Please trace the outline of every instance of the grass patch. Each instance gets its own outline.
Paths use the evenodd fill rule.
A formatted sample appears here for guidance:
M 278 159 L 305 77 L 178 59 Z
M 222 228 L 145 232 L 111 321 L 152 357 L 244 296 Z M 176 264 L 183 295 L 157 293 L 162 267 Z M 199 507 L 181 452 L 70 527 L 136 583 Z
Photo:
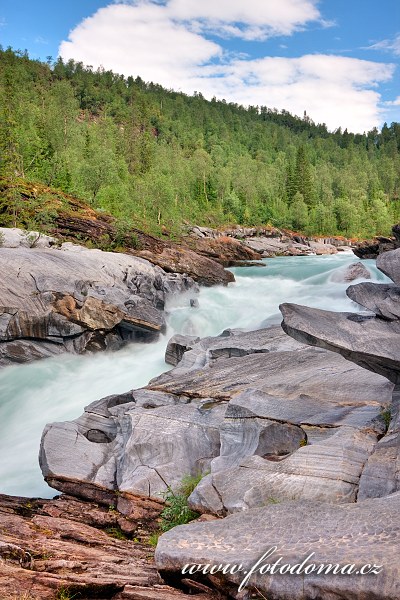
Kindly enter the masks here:
M 123 532 L 119 526 L 111 526 L 107 528 L 106 527 L 105 531 L 108 535 L 116 539 L 121 540 L 125 540 L 129 539 L 125 533 Z
M 73 593 L 67 588 L 61 587 L 57 592 L 55 598 L 57 600 L 72 600 L 79 597 L 81 595 L 79 594 Z
M 177 490 L 174 491 L 169 487 L 165 493 L 164 498 L 167 505 L 161 513 L 161 531 L 165 532 L 179 525 L 188 523 L 198 517 L 198 513 L 190 509 L 187 502 L 190 495 L 203 477 L 202 473 L 195 476 L 190 475 L 184 476 Z
M 156 547 L 158 542 L 158 540 L 161 534 L 161 532 L 155 532 L 151 534 L 148 539 L 148 544 L 153 547 Z
M 388 429 L 390 424 L 391 418 L 391 408 L 389 407 L 387 408 L 381 407 L 381 411 L 380 415 L 384 422 L 386 429 L 387 431 Z

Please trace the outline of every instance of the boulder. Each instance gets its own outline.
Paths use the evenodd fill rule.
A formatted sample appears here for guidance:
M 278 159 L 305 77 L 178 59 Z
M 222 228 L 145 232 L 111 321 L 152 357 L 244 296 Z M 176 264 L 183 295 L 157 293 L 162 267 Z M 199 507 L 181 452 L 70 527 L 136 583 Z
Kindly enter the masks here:
M 181 361 L 185 352 L 192 350 L 195 345 L 200 341 L 200 337 L 177 334 L 169 339 L 167 346 L 165 354 L 165 363 L 175 366 Z
M 400 530 L 394 526 L 400 507 L 400 492 L 386 497 L 354 504 L 336 505 L 306 500 L 267 504 L 261 508 L 246 510 L 223 519 L 209 522 L 198 522 L 176 527 L 160 537 L 155 554 L 156 565 L 164 578 L 177 585 L 182 578 L 199 578 L 201 574 L 191 575 L 187 568 L 192 565 L 221 565 L 220 571 L 201 575 L 202 581 L 211 582 L 233 598 L 260 597 L 278 600 L 314 600 L 319 597 L 328 600 L 392 600 L 400 598 L 400 565 L 394 558 L 400 550 Z M 355 564 L 353 574 L 317 573 L 317 569 L 323 565 L 339 565 L 338 569 Z M 365 565 L 376 565 L 376 574 L 355 575 Z M 267 570 L 277 561 L 275 577 Z M 300 570 L 292 575 L 284 564 Z M 238 592 L 243 581 L 244 591 Z M 184 575 L 181 570 L 187 565 Z
M 398 250 L 393 250 L 380 255 L 377 259 L 376 266 L 395 283 L 400 286 L 400 249 L 396 249 Z
M 32 247 L 39 248 L 50 248 L 59 245 L 59 241 L 52 237 L 36 231 L 27 231 L 16 228 L 12 228 L 0 227 L 0 247 L 7 248 L 17 248 L 21 247 L 32 248 Z
M 261 254 L 252 249 L 247 245 L 240 241 L 230 237 L 221 235 L 217 237 L 204 237 L 195 241 L 191 240 L 185 240 L 195 252 L 216 261 L 226 267 L 240 266 L 244 263 L 251 261 L 256 261 L 262 258 Z
M 365 368 L 382 375 L 394 383 L 400 382 L 400 325 L 400 321 L 388 322 L 379 318 L 352 313 L 337 313 L 286 303 L 279 306 L 284 318 L 282 325 L 285 332 L 301 342 L 327 349 L 341 354 L 346 358 Z
M 158 251 L 147 249 L 135 251 L 135 255 L 139 256 L 160 267 L 169 273 L 174 273 L 185 274 L 202 285 L 209 286 L 221 284 L 225 285 L 236 280 L 231 272 L 225 270 L 221 264 L 205 256 L 198 254 L 192 250 L 183 246 L 163 245 Z
M 345 283 L 353 281 L 357 279 L 371 279 L 371 274 L 362 262 L 358 262 L 349 265 L 346 267 L 337 270 L 331 275 L 331 280 L 336 282 Z
M 309 247 L 318 255 L 328 255 L 335 254 L 338 252 L 337 247 L 329 243 L 323 243 L 319 241 L 315 241 L 311 240 L 308 243 Z
M 70 423 L 55 423 L 46 427 L 42 437 L 40 464 L 44 476 L 50 485 L 63 490 L 63 481 L 78 481 L 113 491 L 118 490 L 153 498 L 161 498 L 168 486 L 177 487 L 185 474 L 205 473 L 209 468 L 211 459 L 219 454 L 219 426 L 225 411 L 225 406 L 218 406 L 213 410 L 208 410 L 204 403 L 197 402 L 187 403 L 187 399 L 150 391 L 132 391 L 130 399 L 116 404 L 108 398 L 88 406 L 81 417 Z
M 346 292 L 347 296 L 355 302 L 371 311 L 381 318 L 393 321 L 400 319 L 400 288 L 394 284 L 378 284 L 366 282 L 355 285 L 349 287 Z

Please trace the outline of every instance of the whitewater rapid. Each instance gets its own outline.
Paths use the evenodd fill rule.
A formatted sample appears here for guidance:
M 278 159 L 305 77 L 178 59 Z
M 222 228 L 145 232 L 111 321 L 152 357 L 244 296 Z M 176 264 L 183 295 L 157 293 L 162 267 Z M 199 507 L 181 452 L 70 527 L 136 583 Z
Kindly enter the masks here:
M 254 329 L 281 321 L 278 305 L 283 302 L 292 302 L 334 311 L 354 311 L 362 309 L 346 297 L 345 291 L 349 284 L 334 281 L 347 265 L 359 261 L 351 252 L 331 256 L 285 257 L 266 260 L 267 267 L 232 268 L 237 282 L 225 287 L 202 288 L 199 295 L 199 308 L 189 307 L 188 297 L 171 299 L 167 307 L 168 332 L 153 344 L 133 344 L 117 352 L 82 356 L 65 355 L 24 365 L 4 368 L 0 373 L 0 493 L 33 497 L 53 497 L 56 492 L 48 487 L 43 480 L 37 458 L 42 430 L 47 422 L 70 420 L 79 416 L 86 405 L 105 396 L 144 386 L 152 378 L 169 368 L 163 360 L 168 339 L 176 332 L 200 336 L 217 335 L 228 328 Z M 373 281 L 387 281 L 386 277 L 376 269 L 375 261 L 362 261 L 371 273 Z

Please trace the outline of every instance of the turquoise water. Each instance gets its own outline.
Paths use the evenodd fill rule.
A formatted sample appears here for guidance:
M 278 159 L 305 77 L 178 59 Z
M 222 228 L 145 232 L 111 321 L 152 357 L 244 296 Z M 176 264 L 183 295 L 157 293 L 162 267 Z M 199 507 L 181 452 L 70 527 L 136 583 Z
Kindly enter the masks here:
M 227 328 L 255 329 L 260 326 L 280 321 L 279 304 L 286 301 L 337 311 L 359 310 L 360 308 L 346 297 L 345 291 L 349 284 L 333 281 L 346 266 L 358 260 L 354 255 L 345 253 L 331 256 L 285 257 L 266 260 L 267 267 L 232 268 L 237 282 L 226 287 L 202 288 L 199 295 L 199 308 L 189 308 L 188 297 L 174 298 L 167 307 L 168 333 L 154 344 L 133 344 L 118 352 L 83 356 L 66 355 L 19 366 L 8 367 L 0 371 L 0 493 L 16 495 L 51 497 L 56 493 L 43 482 L 37 459 L 42 429 L 47 422 L 69 420 L 78 417 L 86 405 L 102 397 L 146 385 L 149 380 L 169 368 L 164 361 L 165 347 L 170 336 L 177 332 L 202 336 L 217 335 Z M 374 261 L 363 261 L 375 281 L 385 281 L 386 277 L 376 269 Z

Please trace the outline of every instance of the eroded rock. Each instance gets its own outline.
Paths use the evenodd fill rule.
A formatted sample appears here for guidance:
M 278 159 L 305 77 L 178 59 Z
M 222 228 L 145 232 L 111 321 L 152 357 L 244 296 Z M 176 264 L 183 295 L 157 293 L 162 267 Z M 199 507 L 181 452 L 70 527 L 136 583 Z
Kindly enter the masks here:
M 305 347 L 284 334 L 279 326 L 253 332 L 228 331 L 218 338 L 205 338 L 186 351 L 176 368 L 151 381 L 146 388 L 92 403 L 81 417 L 72 422 L 48 424 L 43 434 L 40 457 L 43 474 L 50 485 L 71 493 L 71 482 L 81 482 L 80 490 L 85 497 L 96 488 L 112 493 L 117 490 L 153 498 L 161 498 L 167 487 L 178 487 L 183 476 L 210 473 L 199 485 L 191 499 L 192 505 L 201 511 L 221 514 L 262 504 L 272 492 L 281 498 L 300 497 L 326 499 L 333 502 L 355 501 L 362 468 L 383 430 L 380 413 L 390 402 L 393 385 L 383 378 L 346 362 L 342 357 L 326 351 Z
M 280 306 L 284 319 L 282 326 L 284 330 L 298 341 L 330 350 L 342 354 L 345 358 L 386 377 L 395 383 L 400 382 L 400 321 L 389 322 L 376 318 L 353 313 L 336 313 L 287 303 Z
M 141 259 L 125 255 L 86 249 L 67 243 L 60 249 L 18 247 L 14 248 L 0 248 L 0 365 L 26 361 L 67 351 L 79 353 L 107 348 L 116 349 L 131 340 L 151 340 L 166 328 L 163 310 L 166 298 L 172 294 L 196 290 L 196 285 L 188 276 L 169 274 Z
M 53 600 L 60 597 L 103 598 L 123 599 L 172 600 L 187 598 L 186 594 L 168 586 L 157 573 L 153 559 L 153 549 L 149 542 L 149 537 L 154 530 L 162 505 L 147 501 L 135 515 L 123 516 L 113 506 L 101 506 L 93 502 L 84 502 L 68 496 L 62 496 L 53 500 L 42 500 L 4 496 L 0 495 L 0 596 L 2 600 L 28 599 L 33 600 Z M 198 589 L 200 600 L 215 600 L 218 596 L 208 588 Z
M 366 282 L 355 285 L 349 287 L 346 292 L 350 299 L 378 315 L 377 316 L 393 321 L 400 319 L 400 288 L 394 284 L 378 284 Z
M 319 597 L 328 600 L 392 600 L 400 598 L 400 567 L 398 561 L 393 559 L 400 550 L 400 530 L 393 526 L 400 508 L 400 492 L 384 498 L 375 499 L 356 504 L 336 505 L 306 500 L 269 504 L 261 508 L 247 510 L 220 520 L 179 526 L 164 534 L 159 540 L 155 555 L 156 565 L 167 580 L 176 582 L 183 577 L 181 571 L 186 564 L 242 565 L 241 572 L 203 576 L 203 581 L 211 581 L 222 589 L 229 592 L 232 598 L 244 598 L 237 590 L 246 575 L 256 565 L 272 564 L 281 557 L 280 565 L 300 566 L 306 558 L 310 557 L 302 569 L 311 564 L 356 565 L 355 570 L 359 570 L 363 565 L 375 564 L 380 567 L 376 575 L 349 575 L 308 573 L 271 575 L 267 572 L 253 572 L 245 593 L 281 600 L 314 600 Z M 273 553 L 259 564 L 260 558 L 271 549 Z M 195 577 L 185 573 L 185 577 Z

